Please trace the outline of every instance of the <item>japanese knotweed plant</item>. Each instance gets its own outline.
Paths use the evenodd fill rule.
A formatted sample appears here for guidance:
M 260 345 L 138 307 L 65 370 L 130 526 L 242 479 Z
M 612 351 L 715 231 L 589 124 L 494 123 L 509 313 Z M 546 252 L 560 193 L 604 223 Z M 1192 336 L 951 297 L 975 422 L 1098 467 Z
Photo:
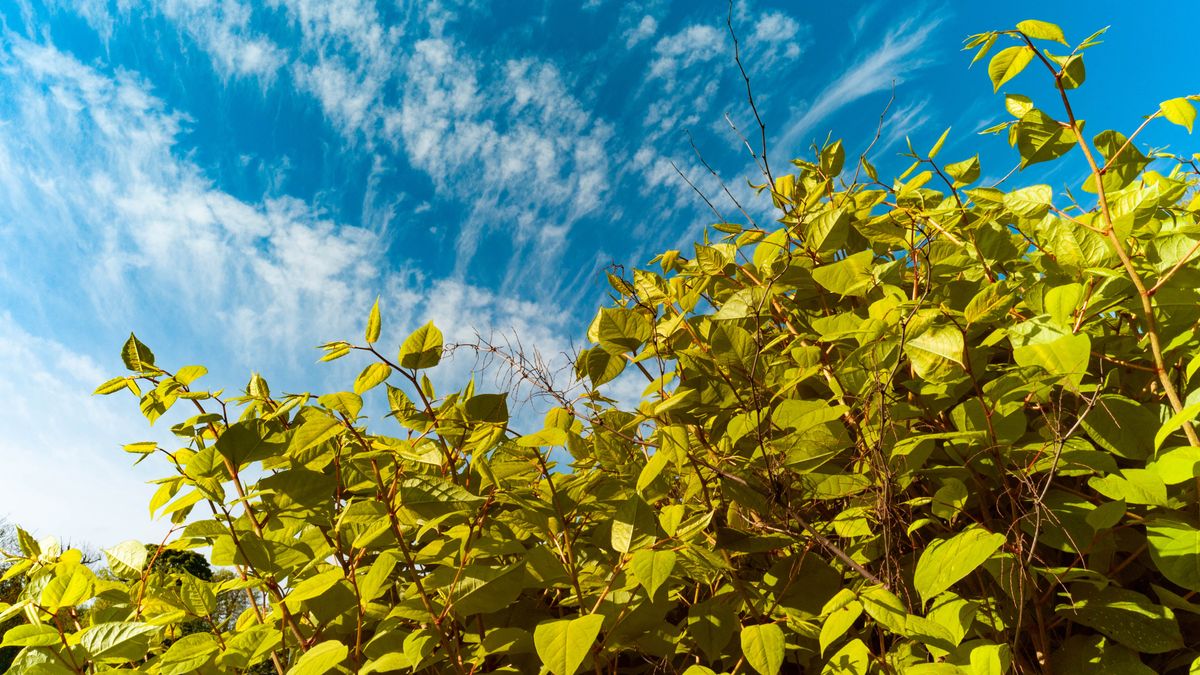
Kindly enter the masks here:
M 999 44 L 987 70 L 997 90 L 1027 66 L 1045 71 L 1045 101 L 1007 94 L 1005 131 L 1024 168 L 1061 160 L 1087 167 L 1087 178 L 1069 191 L 1038 184 L 1010 190 L 980 185 L 979 157 L 941 163 L 942 138 L 894 182 L 883 182 L 865 157 L 848 172 L 840 142 L 822 148 L 761 186 L 779 211 L 776 225 L 719 224 L 717 240 L 656 257 L 657 267 L 611 278 L 616 301 L 598 312 L 576 365 L 584 393 L 560 397 L 541 429 L 513 430 L 504 394 L 436 391 L 425 373 L 443 358 L 443 337 L 432 324 L 418 329 L 394 352 L 381 346 L 379 303 L 370 312 L 364 341 L 325 344 L 326 360 L 354 356 L 367 362 L 349 392 L 275 396 L 259 376 L 235 399 L 197 386 L 201 366 L 165 370 L 135 337 L 122 351 L 130 374 L 102 384 L 98 394 L 130 390 L 151 422 L 176 405 L 196 413 L 173 428 L 185 448 L 129 445 L 127 451 L 162 458 L 166 473 L 150 506 L 178 527 L 162 546 L 125 543 L 107 551 L 108 573 L 95 574 L 74 551 L 23 534 L 6 576 L 24 580 L 19 600 L 0 609 L 0 620 L 25 617 L 2 641 L 18 647 L 17 672 L 55 674 L 129 669 L 145 673 L 577 673 L 1185 673 L 1199 669 L 1200 445 L 1191 421 L 1200 409 L 1195 373 L 1200 366 L 1200 205 L 1196 159 L 1143 149 L 1137 134 L 1161 119 L 1192 128 L 1196 96 L 1165 101 L 1129 135 L 1109 129 L 1087 137 L 1070 97 L 1084 79 L 1083 57 L 1096 35 L 1072 49 L 1055 25 L 1029 21 L 968 39 L 979 60 Z M 201 549 L 234 577 L 208 582 L 153 559 L 175 549 Z M 602 385 L 620 376 L 646 379 L 642 402 L 629 411 L 604 396 Z M 362 397 L 386 401 L 391 417 L 366 428 Z M 228 593 L 243 596 L 238 612 L 216 610 Z

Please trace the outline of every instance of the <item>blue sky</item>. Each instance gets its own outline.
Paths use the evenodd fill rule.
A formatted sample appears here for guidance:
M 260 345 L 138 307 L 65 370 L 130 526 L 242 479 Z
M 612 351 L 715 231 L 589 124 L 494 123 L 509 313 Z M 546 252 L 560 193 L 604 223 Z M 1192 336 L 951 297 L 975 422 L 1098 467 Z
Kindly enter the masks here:
M 553 356 L 580 344 L 584 327 L 604 295 L 605 264 L 640 265 L 662 249 L 688 246 L 716 218 L 671 167 L 672 161 L 731 219 L 736 210 L 689 146 L 689 138 L 756 217 L 770 217 L 746 185 L 758 173 L 724 115 L 751 137 L 756 131 L 725 29 L 725 2 L 407 2 L 387 0 L 163 0 L 11 0 L 0 5 L 0 397 L 0 513 L 37 532 L 106 546 L 129 535 L 148 539 L 166 530 L 145 515 L 154 470 L 132 469 L 119 444 L 149 438 L 171 442 L 162 428 L 149 429 L 128 397 L 90 398 L 92 387 L 120 371 L 118 348 L 132 329 L 157 352 L 163 365 L 206 364 L 212 388 L 239 389 L 256 369 L 279 391 L 346 389 L 356 364 L 315 365 L 315 344 L 360 334 L 365 311 L 379 294 L 391 342 L 432 318 L 452 341 L 496 331 Z M 973 135 L 1006 115 L 981 66 L 958 49 L 966 35 L 1034 18 L 1059 22 L 1073 41 L 1111 23 L 1106 43 L 1088 53 L 1089 80 L 1076 98 L 1090 129 L 1131 130 L 1159 101 L 1200 90 L 1191 47 L 1200 10 L 1187 3 L 1161 3 L 1150 13 L 1126 2 L 803 3 L 738 1 L 733 18 L 770 140 L 770 159 L 778 167 L 828 133 L 845 138 L 851 157 L 866 147 L 895 81 L 897 94 L 873 158 L 883 174 L 903 169 L 903 138 L 927 148 L 948 125 L 955 129 L 941 156 L 951 162 L 981 151 L 985 177 L 1005 175 L 1016 161 L 1002 138 Z M 1024 74 L 1004 89 L 1031 93 L 1054 113 L 1043 82 Z M 1184 146 L 1182 130 L 1151 129 L 1148 142 Z M 465 377 L 472 363 L 463 358 L 450 365 L 447 382 Z M 1047 181 L 1075 182 L 1070 164 Z

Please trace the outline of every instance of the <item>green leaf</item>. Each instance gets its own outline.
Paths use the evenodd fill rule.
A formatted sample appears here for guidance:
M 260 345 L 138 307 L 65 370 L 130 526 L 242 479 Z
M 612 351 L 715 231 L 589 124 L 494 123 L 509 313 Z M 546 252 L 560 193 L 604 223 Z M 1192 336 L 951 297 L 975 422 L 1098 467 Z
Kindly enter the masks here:
M 1155 451 L 1152 440 L 1145 431 L 1157 425 L 1159 419 L 1155 411 L 1158 406 L 1152 406 L 1115 394 L 1103 394 L 1094 406 L 1080 421 L 1081 427 L 1097 445 L 1122 458 L 1144 461 Z
M 582 351 L 576 365 L 577 372 L 582 376 L 586 376 L 592 383 L 593 387 L 597 387 L 614 379 L 624 371 L 627 361 L 622 354 L 614 354 L 598 346 Z
M 1038 20 L 1027 20 L 1017 23 L 1017 30 L 1023 33 L 1030 38 L 1035 39 L 1054 41 L 1068 45 L 1062 30 L 1058 25 Z
M 555 675 L 574 675 L 595 643 L 604 622 L 604 617 L 596 614 L 590 614 L 578 618 L 547 621 L 539 622 L 534 631 L 534 642 L 536 651 L 544 666 Z
M 299 426 L 294 429 L 288 448 L 288 455 L 296 456 L 328 440 L 343 430 L 342 423 L 331 414 L 323 412 L 314 408 L 306 408 Z
M 1185 647 L 1179 626 L 1171 610 L 1153 603 L 1142 594 L 1114 586 L 1109 586 L 1103 589 L 1087 595 L 1073 604 L 1057 607 L 1056 611 L 1067 616 L 1075 622 L 1092 628 L 1124 645 L 1143 653 L 1158 654 L 1170 652 Z
M 842 260 L 816 268 L 812 272 L 813 279 L 824 288 L 835 293 L 846 296 L 863 296 L 872 285 L 874 281 L 871 271 L 874 256 L 872 251 L 868 250 L 848 256 Z
M 669 579 L 676 563 L 676 553 L 671 550 L 664 550 L 660 551 L 643 549 L 635 552 L 632 556 L 630 563 L 630 569 L 635 579 L 646 591 L 649 596 L 653 598 L 658 588 Z
M 831 178 L 840 174 L 843 167 L 845 156 L 845 152 L 841 140 L 837 140 L 822 149 L 820 155 L 820 167 L 823 174 L 827 177 Z
M 825 210 L 810 222 L 805 231 L 806 243 L 814 250 L 820 253 L 830 253 L 839 249 L 845 244 L 847 235 L 850 230 L 850 217 L 846 209 L 838 207 Z
M 965 345 L 962 333 L 955 327 L 934 325 L 904 343 L 905 352 L 911 360 L 914 369 L 919 377 L 933 381 L 944 381 L 953 377 L 960 373 L 963 365 L 963 353 Z
M 61 564 L 55 571 L 55 576 L 41 591 L 39 604 L 51 612 L 55 612 L 61 608 L 76 606 L 91 598 L 93 594 L 95 577 L 88 568 L 81 564 Z
M 972 299 L 964 310 L 964 315 L 969 325 L 990 323 L 998 320 L 1005 315 L 1018 299 L 1012 291 L 1010 286 L 1002 280 L 997 282 L 986 284 Z
M 862 640 L 856 638 L 847 643 L 832 656 L 822 669 L 821 675 L 867 675 L 870 671 L 870 666 L 872 658 L 868 649 Z
M 1007 111 L 1019 120 L 1027 113 L 1034 109 L 1032 101 L 1029 97 L 1019 94 L 1006 94 L 1005 99 L 1005 106 Z
M 1200 476 L 1200 448 L 1184 446 L 1161 453 L 1156 460 L 1146 466 L 1151 471 L 1161 478 L 1166 485 L 1176 485 L 1191 481 Z
M 635 489 L 640 493 L 644 492 L 662 472 L 670 462 L 670 453 L 659 450 L 652 455 L 639 473 Z
M 379 339 L 381 330 L 381 320 L 379 308 L 379 298 L 378 295 L 370 311 L 365 332 L 365 339 L 368 344 L 372 344 Z
M 978 527 L 973 527 L 948 539 L 937 539 L 931 542 L 922 553 L 917 563 L 914 574 L 914 586 L 925 603 L 971 573 L 991 557 L 1007 541 L 1004 535 L 990 532 Z
M 386 591 L 389 586 L 389 578 L 398 561 L 398 554 L 389 550 L 385 550 L 379 554 L 378 558 L 370 565 L 366 572 L 359 577 L 357 583 L 360 594 L 364 602 L 370 602 Z
M 941 135 L 929 152 L 927 157 L 930 159 L 934 159 L 940 151 L 951 129 L 949 126 Z
M 338 641 L 325 641 L 307 650 L 287 672 L 287 675 L 322 675 L 329 672 L 345 662 L 349 651 L 347 646 Z
M 88 653 L 92 659 L 104 661 L 121 662 L 137 661 L 145 657 L 150 647 L 151 637 L 159 631 L 160 627 L 140 622 L 125 622 L 116 621 L 99 623 L 86 628 L 79 636 L 79 643 Z
M 443 336 L 441 332 L 433 323 L 429 322 L 412 333 L 402 344 L 399 355 L 401 367 L 415 369 L 424 369 L 434 367 L 440 362 L 443 348 Z
M 1147 525 L 1146 529 L 1148 545 L 1152 560 L 1163 576 L 1176 585 L 1195 592 L 1200 592 L 1200 531 L 1185 523 L 1166 520 L 1156 520 Z
M 294 586 L 286 596 L 285 601 L 291 611 L 298 611 L 301 602 L 320 596 L 344 578 L 344 574 L 340 569 L 334 568 L 319 573 L 304 579 Z
M 1173 123 L 1186 128 L 1190 135 L 1197 114 L 1193 105 L 1187 98 L 1175 98 L 1160 103 L 1160 110 L 1164 118 Z
M 61 639 L 58 630 L 47 624 L 21 624 L 11 628 L 4 634 L 4 638 L 0 646 L 7 647 L 31 647 L 48 646 L 60 644 Z
M 469 565 L 464 568 L 452 598 L 452 609 L 459 616 L 468 616 L 496 612 L 512 605 L 519 597 L 524 587 L 526 562 L 519 561 L 507 567 L 487 567 L 479 565 Z
M 359 374 L 354 384 L 354 393 L 360 395 L 386 381 L 391 373 L 391 367 L 384 363 L 380 362 L 375 362 L 370 364 Z
M 1145 666 L 1138 652 L 1097 634 L 1073 635 L 1061 643 L 1052 655 L 1052 665 L 1055 673 L 1077 673 L 1091 675 L 1158 675 L 1158 671 Z
M 732 605 L 717 598 L 705 600 L 688 608 L 687 634 L 703 654 L 713 661 L 718 658 L 732 638 L 735 629 L 738 625 L 737 614 Z
M 1026 45 L 1009 47 L 999 52 L 991 59 L 988 69 L 989 76 L 993 84 L 995 93 L 1005 83 L 1020 73 L 1034 57 L 1034 51 Z
M 1100 179 L 1106 192 L 1115 192 L 1139 179 L 1142 172 L 1151 160 L 1147 157 L 1124 135 L 1112 130 L 1104 130 L 1094 137 L 1093 144 L 1106 159 L 1104 175 Z M 1088 177 L 1082 188 L 1087 192 L 1096 193 L 1096 180 L 1094 175 Z
M 761 675 L 775 675 L 779 672 L 783 662 L 785 653 L 785 637 L 779 626 L 773 623 L 747 626 L 742 629 L 740 636 L 742 651 L 747 663 L 757 672 Z
M 255 419 L 247 419 L 231 425 L 221 434 L 215 446 L 218 453 L 227 459 L 237 468 L 253 462 L 261 461 L 283 453 L 285 446 L 285 435 L 275 430 L 263 420 Z M 325 419 L 333 419 L 326 415 Z M 305 422 L 309 421 L 306 414 Z
M 978 154 L 969 159 L 959 162 L 949 164 L 944 167 L 945 172 L 954 179 L 955 188 L 971 184 L 979 179 L 981 170 Z
M 326 362 L 338 359 L 350 353 L 352 344 L 342 341 L 325 344 L 321 348 L 326 352 L 319 360 L 319 362 Z
M 158 368 L 154 367 L 154 355 L 149 348 L 138 340 L 135 335 L 131 333 L 122 350 L 122 359 L 128 370 L 135 372 L 156 372 Z
M 986 56 L 994 45 L 997 39 L 997 34 L 993 33 L 984 38 L 981 46 L 973 58 L 971 62 L 972 65 Z
M 1154 451 L 1157 452 L 1162 446 L 1165 441 L 1175 432 L 1182 428 L 1184 424 L 1194 421 L 1198 413 L 1200 415 L 1200 401 L 1187 406 L 1179 412 L 1175 414 L 1164 423 L 1155 436 L 1154 441 Z
M 1035 164 L 1053 160 L 1064 155 L 1077 146 L 1078 138 L 1073 130 L 1062 125 L 1038 109 L 1030 109 L 1014 127 L 1015 140 L 1021 159 L 1020 168 L 1023 169 Z
M 196 380 L 208 373 L 207 367 L 196 365 L 187 365 L 178 369 L 174 375 L 174 379 L 181 384 L 187 386 L 191 384 Z
M 1089 361 L 1091 357 L 1091 342 L 1089 336 L 1084 333 L 1062 335 L 1043 342 L 1031 342 L 1027 344 L 1015 346 L 1013 353 L 1014 359 L 1020 366 L 1038 366 L 1051 375 L 1061 376 L 1061 381 L 1076 387 L 1086 374 Z
M 146 546 L 137 540 L 127 540 L 103 551 L 110 571 L 122 578 L 136 578 L 141 576 L 147 562 L 147 555 Z
M 1054 59 L 1060 64 L 1062 74 L 1060 79 L 1064 89 L 1074 89 L 1082 86 L 1086 79 L 1086 68 L 1082 55 L 1078 54 L 1068 56 Z
M 657 521 L 653 508 L 636 494 L 621 503 L 614 515 L 612 524 L 611 543 L 614 550 L 624 553 L 652 542 L 656 531 Z
M 833 644 L 846 635 L 854 624 L 863 613 L 863 607 L 861 603 L 855 600 L 830 612 L 828 616 L 824 621 L 819 636 L 819 647 L 822 654 Z
M 198 671 L 213 658 L 220 648 L 211 633 L 193 633 L 182 637 L 173 643 L 158 661 L 160 675 L 189 675 Z
M 1048 211 L 1052 205 L 1053 191 L 1049 185 L 1035 185 L 1012 191 L 1004 196 L 1004 204 L 1007 209 L 1024 218 L 1035 220 L 1042 218 Z
M 124 377 L 115 377 L 101 384 L 93 391 L 93 395 L 107 395 L 128 388 L 128 379 Z
M 1091 477 L 1087 484 L 1101 494 L 1114 500 L 1124 500 L 1128 503 L 1156 506 L 1167 506 L 1167 492 L 1165 484 L 1161 478 L 1153 472 L 1145 469 L 1121 469 L 1119 475 L 1113 474 L 1101 477 Z
M 601 348 L 614 354 L 620 354 L 628 352 L 636 352 L 651 336 L 652 328 L 648 320 L 639 312 L 625 308 L 601 308 L 593 324 L 594 331 L 590 331 L 589 339 L 594 338 Z

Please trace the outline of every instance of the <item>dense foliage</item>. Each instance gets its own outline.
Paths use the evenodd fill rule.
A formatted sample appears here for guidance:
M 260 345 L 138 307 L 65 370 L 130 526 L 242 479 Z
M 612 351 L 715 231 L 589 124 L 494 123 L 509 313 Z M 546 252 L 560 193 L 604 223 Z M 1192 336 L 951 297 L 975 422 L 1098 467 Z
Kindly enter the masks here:
M 23 534 L 6 577 L 25 579 L 20 596 L 0 613 L 26 621 L 4 634 L 22 673 L 84 673 L 124 667 L 164 675 L 268 669 L 299 675 L 339 672 L 762 673 L 1183 673 L 1200 666 L 1194 636 L 1200 628 L 1200 444 L 1195 429 L 1200 307 L 1200 177 L 1195 160 L 1143 149 L 1132 136 L 1108 129 L 1088 138 L 1070 102 L 1095 35 L 1072 50 L 1053 25 L 1032 21 L 967 41 L 989 65 L 997 90 L 1028 65 L 1046 73 L 1045 109 L 1021 94 L 1005 95 L 1012 120 L 1001 125 L 1025 167 L 1060 160 L 1089 167 L 1084 184 L 1058 194 L 1046 184 L 1010 189 L 981 185 L 979 157 L 941 164 L 939 142 L 893 183 L 882 182 L 866 158 L 848 169 L 841 143 L 828 144 L 788 175 L 767 175 L 778 223 L 719 224 L 720 239 L 656 257 L 657 267 L 611 278 L 617 301 L 597 314 L 576 365 L 585 393 L 560 397 L 540 430 L 522 434 L 511 428 L 505 394 L 437 391 L 424 373 L 443 358 L 443 337 L 432 324 L 413 332 L 394 355 L 380 344 L 380 305 L 371 308 L 364 341 L 325 344 L 325 359 L 367 358 L 351 392 L 276 396 L 257 374 L 235 399 L 198 387 L 201 366 L 168 371 L 132 336 L 122 352 L 130 374 L 102 384 L 97 393 L 133 392 L 151 423 L 175 405 L 197 413 L 171 428 L 187 447 L 125 446 L 128 452 L 163 458 L 166 469 L 150 508 L 181 528 L 163 547 L 128 542 L 106 551 L 109 576 L 96 575 L 75 552 Z M 211 582 L 155 560 L 189 549 L 209 550 L 212 564 L 237 573 Z M 646 379 L 641 405 L 625 411 L 600 386 L 620 376 Z M 1191 128 L 1195 108 L 1183 98 L 1165 102 L 1138 129 L 1162 119 Z M 386 400 L 391 419 L 365 424 L 363 396 Z M 218 598 L 244 596 L 241 614 L 218 616 Z

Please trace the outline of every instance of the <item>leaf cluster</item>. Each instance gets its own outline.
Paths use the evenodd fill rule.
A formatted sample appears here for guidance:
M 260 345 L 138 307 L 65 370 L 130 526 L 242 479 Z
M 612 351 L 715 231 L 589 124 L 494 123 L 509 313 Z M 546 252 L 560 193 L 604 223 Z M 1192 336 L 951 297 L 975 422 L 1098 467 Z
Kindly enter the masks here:
M 1077 193 L 1036 184 L 1009 190 L 982 184 L 979 156 L 942 164 L 943 138 L 888 184 L 864 156 L 850 172 L 841 143 L 829 143 L 761 187 L 779 212 L 771 227 L 725 223 L 691 251 L 667 251 L 627 277 L 611 275 L 615 301 L 597 313 L 575 367 L 584 393 L 566 397 L 528 434 L 512 428 L 505 394 L 436 390 L 426 373 L 444 356 L 443 335 L 430 323 L 411 334 L 394 356 L 381 351 L 379 303 L 369 313 L 363 342 L 329 342 L 323 361 L 361 355 L 368 361 L 348 392 L 274 395 L 258 374 L 237 398 L 198 388 L 199 365 L 170 372 L 132 335 L 122 353 L 130 374 L 105 382 L 96 393 L 131 391 L 150 423 L 178 405 L 196 413 L 172 427 L 183 448 L 135 442 L 124 449 L 167 467 L 149 509 L 177 525 L 177 537 L 157 547 L 130 541 L 106 551 L 109 575 L 98 575 L 52 540 L 36 541 L 22 531 L 6 577 L 25 580 L 19 598 L 0 606 L 0 619 L 25 618 L 2 642 L 19 648 L 20 673 L 82 673 L 121 669 L 160 674 L 238 672 L 264 667 L 281 673 L 762 673 L 1195 672 L 1200 653 L 1186 637 L 1200 629 L 1200 442 L 1191 423 L 1200 408 L 1195 375 L 1200 366 L 1200 205 L 1196 159 L 1138 147 L 1139 131 L 1158 117 L 1191 129 L 1195 97 L 1167 100 L 1130 136 L 1109 129 L 1087 139 L 1069 94 L 1084 83 L 1083 55 L 1099 33 L 1062 55 L 1038 45 L 1068 42 L 1056 25 L 1031 21 L 967 40 L 979 60 L 1000 43 L 987 71 L 998 91 L 1030 65 L 1047 71 L 1052 111 L 1019 94 L 1006 94 L 1004 131 L 1024 167 L 1080 159 L 1090 168 Z M 626 410 L 604 394 L 616 378 L 645 378 L 641 404 Z M 231 574 L 222 580 L 165 561 L 198 549 Z M 368 427 L 362 397 L 386 399 L 389 420 Z M 229 593 L 246 598 L 235 615 L 217 609 Z

